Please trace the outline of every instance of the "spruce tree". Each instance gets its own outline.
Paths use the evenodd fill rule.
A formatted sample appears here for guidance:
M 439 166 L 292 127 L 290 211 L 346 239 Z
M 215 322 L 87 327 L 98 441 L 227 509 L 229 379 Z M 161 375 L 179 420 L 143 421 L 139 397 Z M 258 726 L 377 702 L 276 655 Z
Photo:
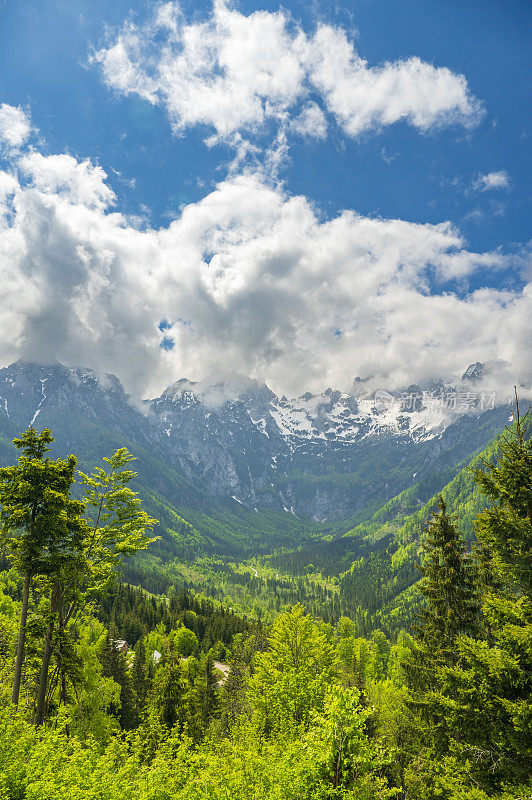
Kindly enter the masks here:
M 148 670 L 146 660 L 146 652 L 143 639 L 141 638 L 136 645 L 132 669 L 132 684 L 135 695 L 136 723 L 138 725 L 142 716 L 146 703 L 149 681 Z
M 420 569 L 423 575 L 419 588 L 424 601 L 414 626 L 415 640 L 402 665 L 409 689 L 408 707 L 413 714 L 412 748 L 425 751 L 426 764 L 431 764 L 447 752 L 449 744 L 449 731 L 440 696 L 440 672 L 442 668 L 456 664 L 459 656 L 459 639 L 462 634 L 475 633 L 479 627 L 479 602 L 473 562 L 467 551 L 461 534 L 448 515 L 445 501 L 440 496 L 437 509 L 427 527 L 423 545 L 425 557 Z
M 71 498 L 70 492 L 74 479 L 76 459 L 73 455 L 65 459 L 52 460 L 46 456 L 54 439 L 48 428 L 39 433 L 30 428 L 12 442 L 22 452 L 17 465 L 0 469 L 0 487 L 1 521 L 0 544 L 7 549 L 14 564 L 24 578 L 23 597 L 12 696 L 12 702 L 16 705 L 19 699 L 31 581 L 35 576 L 45 576 L 50 593 L 50 611 L 41 672 L 36 719 L 38 725 L 43 721 L 47 686 L 48 668 L 52 651 L 52 639 L 56 617 L 62 601 L 63 591 L 61 577 L 79 561 L 86 526 L 81 516 L 85 506 Z
M 473 562 L 468 553 L 461 534 L 448 515 L 444 499 L 440 496 L 437 509 L 429 523 L 423 545 L 425 558 L 420 570 L 424 576 L 418 587 L 425 602 L 417 616 L 417 623 L 414 627 L 416 645 L 407 665 L 411 686 L 417 690 L 423 691 L 435 688 L 437 667 L 455 663 L 457 656 L 457 639 L 462 634 L 472 634 L 477 631 L 479 624 L 479 602 Z
M 100 655 L 100 661 L 102 665 L 102 675 L 113 679 L 120 687 L 120 704 L 111 704 L 110 713 L 118 719 L 122 729 L 129 730 L 135 727 L 136 718 L 135 709 L 135 701 L 131 677 L 129 673 L 126 657 L 117 648 L 115 638 L 107 636 L 104 647 Z
M 186 687 L 180 658 L 175 653 L 171 653 L 166 656 L 164 661 L 158 668 L 154 678 L 153 685 L 149 700 L 150 714 L 154 717 L 168 729 L 177 726 L 180 731 L 183 727 L 185 716 L 185 699 Z
M 507 429 L 499 444 L 499 456 L 496 463 L 487 465 L 476 474 L 476 480 L 491 504 L 477 518 L 476 531 L 482 550 L 486 580 L 482 603 L 486 635 L 484 641 L 465 636 L 459 643 L 460 659 L 457 667 L 442 670 L 442 693 L 448 699 L 444 708 L 458 754 L 470 764 L 469 768 L 476 779 L 492 789 L 503 782 L 524 782 L 532 779 L 532 440 L 530 436 L 530 420 L 520 418 L 518 405 L 514 425 Z
M 231 665 L 230 671 L 222 688 L 221 730 L 227 734 L 233 727 L 245 708 L 247 703 L 246 692 L 246 678 L 247 674 L 245 665 L 241 659 L 236 658 Z
M 202 739 L 210 723 L 218 711 L 219 705 L 219 699 L 217 685 L 217 680 L 212 659 L 209 655 L 202 654 L 199 662 L 199 666 L 189 697 L 190 733 L 197 742 Z

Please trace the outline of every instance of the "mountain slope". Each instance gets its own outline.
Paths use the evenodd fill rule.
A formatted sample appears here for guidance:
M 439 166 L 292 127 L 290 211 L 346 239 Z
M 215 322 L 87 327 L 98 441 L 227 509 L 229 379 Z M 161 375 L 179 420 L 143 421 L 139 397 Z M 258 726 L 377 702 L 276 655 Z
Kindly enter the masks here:
M 352 608 L 362 607 L 371 614 L 375 614 L 375 623 L 389 630 L 405 624 L 412 617 L 413 607 L 421 601 L 415 586 L 420 576 L 414 564 L 419 563 L 422 556 L 420 545 L 427 520 L 432 516 L 440 493 L 446 502 L 448 512 L 469 542 L 474 541 L 474 520 L 486 504 L 486 499 L 479 490 L 474 479 L 474 472 L 497 457 L 500 436 L 496 438 L 480 452 L 445 486 L 422 505 L 416 491 L 410 490 L 404 492 L 373 515 L 370 520 L 349 531 L 343 538 L 344 542 L 360 539 L 367 543 L 373 543 L 369 553 L 357 558 L 340 578 L 340 593 L 343 600 Z M 532 426 L 528 426 L 528 435 L 532 434 Z
M 157 435 L 153 436 L 149 418 L 130 403 L 117 379 L 110 375 L 102 382 L 89 370 L 71 370 L 59 365 L 44 367 L 20 362 L 0 371 L 0 464 L 12 464 L 17 455 L 11 440 L 32 423 L 38 428 L 51 427 L 55 437 L 52 454 L 57 455 L 73 452 L 78 456 L 80 469 L 88 471 L 119 447 L 127 446 L 138 459 L 135 465 L 138 475 L 134 486 L 144 500 L 147 510 L 160 520 L 158 533 L 163 537 L 153 550 L 165 559 L 213 551 L 244 552 L 250 548 L 259 551 L 273 543 L 292 544 L 309 538 L 307 526 L 293 516 L 282 512 L 258 513 L 229 498 L 218 498 L 208 495 L 198 482 L 190 482 L 172 463 L 171 455 L 157 444 Z
M 381 507 L 356 515 L 347 531 L 342 533 L 338 524 L 332 537 L 267 557 L 266 562 L 269 567 L 292 576 L 317 576 L 338 586 L 342 611 L 360 623 L 361 631 L 367 633 L 377 626 L 391 635 L 400 628 L 409 626 L 420 597 L 416 587 L 421 575 L 416 566 L 422 558 L 421 543 L 426 523 L 434 511 L 440 494 L 445 498 L 448 511 L 470 544 L 474 539 L 474 520 L 487 503 L 474 481 L 474 472 L 497 457 L 500 435 L 465 462 L 457 472 L 447 469 L 435 473 L 402 492 Z M 532 424 L 528 424 L 528 435 L 532 435 Z
M 481 375 L 481 364 L 471 366 L 457 385 L 438 383 L 426 388 L 411 386 L 399 393 L 377 392 L 368 394 L 361 382 L 355 382 L 351 394 L 328 389 L 321 395 L 306 394 L 298 398 L 277 397 L 266 385 L 237 375 L 220 384 L 203 386 L 181 379 L 149 404 L 155 434 L 161 446 L 168 447 L 173 461 L 190 480 L 199 479 L 203 487 L 214 496 L 230 496 L 251 507 L 278 509 L 323 522 L 341 520 L 371 505 L 382 504 L 405 488 L 446 469 L 451 471 L 474 451 L 487 443 L 503 425 L 508 411 L 485 402 L 482 393 L 473 391 Z
M 114 376 L 99 377 L 89 370 L 18 362 L 0 371 L 0 462 L 11 463 L 16 455 L 9 441 L 29 425 L 52 428 L 56 439 L 54 453 L 76 452 L 85 472 L 118 447 L 126 446 L 138 457 L 136 486 L 151 513 L 161 520 L 162 541 L 155 548 L 163 559 L 219 551 L 232 553 L 263 552 L 276 546 L 300 544 L 360 522 L 404 490 L 425 486 L 425 498 L 442 487 L 471 454 L 486 444 L 502 426 L 508 414 L 505 408 L 482 408 L 474 392 L 468 392 L 473 404 L 466 415 L 448 410 L 478 376 L 474 369 L 459 386 L 443 384 L 424 390 L 416 386 L 395 395 L 380 392 L 370 396 L 355 382 L 358 395 L 329 390 L 318 396 L 308 394 L 296 399 L 279 398 L 264 385 L 237 375 L 222 384 L 201 388 L 187 381 L 177 381 L 158 398 L 148 402 L 131 400 Z

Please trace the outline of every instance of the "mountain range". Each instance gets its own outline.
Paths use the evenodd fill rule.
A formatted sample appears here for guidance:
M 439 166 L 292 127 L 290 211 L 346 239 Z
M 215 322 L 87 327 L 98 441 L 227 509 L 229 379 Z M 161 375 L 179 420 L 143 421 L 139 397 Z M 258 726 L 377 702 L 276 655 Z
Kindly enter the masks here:
M 353 527 L 353 521 L 368 518 L 377 508 L 411 486 L 427 486 L 425 501 L 501 430 L 508 418 L 508 407 L 476 389 L 484 371 L 481 363 L 470 365 L 459 382 L 439 382 L 426 386 L 412 385 L 399 392 L 368 391 L 365 382 L 356 379 L 350 392 L 328 389 L 320 395 L 308 393 L 296 398 L 279 397 L 264 384 L 237 374 L 210 386 L 180 379 L 153 400 L 130 398 L 114 375 L 99 376 L 91 370 L 54 365 L 39 365 L 20 361 L 0 370 L 0 460 L 11 463 L 16 455 L 9 440 L 30 425 L 51 428 L 56 438 L 56 452 L 76 452 L 84 470 L 117 447 L 126 445 L 139 458 L 137 487 L 161 523 L 169 550 L 175 542 L 193 547 L 261 547 L 266 541 L 284 543 Z

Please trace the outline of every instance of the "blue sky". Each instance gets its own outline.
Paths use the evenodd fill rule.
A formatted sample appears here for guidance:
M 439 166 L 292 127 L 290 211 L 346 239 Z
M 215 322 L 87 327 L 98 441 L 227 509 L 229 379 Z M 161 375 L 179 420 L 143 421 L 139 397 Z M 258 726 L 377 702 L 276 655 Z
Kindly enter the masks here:
M 532 6 L 525 2 L 401 2 L 369 0 L 347 3 L 287 3 L 283 5 L 310 30 L 317 18 L 343 25 L 354 35 L 359 53 L 373 64 L 415 56 L 465 75 L 474 94 L 483 101 L 487 114 L 477 129 L 466 134 L 459 129 L 420 136 L 404 122 L 354 141 L 341 136 L 320 144 L 304 143 L 292 148 L 291 161 L 283 175 L 291 191 L 312 197 L 330 214 L 343 207 L 421 222 L 457 221 L 474 248 L 509 247 L 530 237 L 532 104 L 531 57 Z M 0 11 L 0 94 L 4 103 L 28 106 L 50 152 L 68 151 L 80 157 L 97 159 L 108 172 L 111 184 L 128 210 L 147 205 L 157 225 L 182 202 L 199 199 L 205 188 L 196 183 L 199 177 L 207 187 L 220 179 L 219 163 L 227 159 L 223 146 L 210 151 L 202 144 L 205 130 L 190 130 L 185 137 L 173 137 L 164 111 L 134 97 L 121 98 L 102 85 L 98 71 L 87 66 L 88 56 L 104 39 L 106 27 L 117 27 L 131 13 L 141 20 L 151 4 L 144 2 L 49 2 L 15 2 L 7 0 Z M 478 173 L 507 170 L 513 190 L 508 194 L 466 193 L 459 188 L 468 186 Z M 259 9 L 278 10 L 278 3 L 238 3 L 243 12 Z M 197 15 L 209 13 L 210 3 L 189 2 L 182 5 Z M 112 175 L 113 168 L 137 185 L 132 189 Z M 481 221 L 467 216 L 478 209 L 486 214 Z
M 392 81 L 399 64 L 421 61 L 428 82 L 444 69 L 441 103 L 430 118 L 405 88 L 404 110 L 393 118 L 394 93 L 384 87 L 382 105 L 364 122 L 349 93 L 358 91 L 351 80 L 334 107 L 333 86 L 313 77 L 319 55 L 303 56 L 305 90 L 293 101 L 289 87 L 259 103 L 278 105 L 261 120 L 241 118 L 221 132 L 223 121 L 197 121 L 192 111 L 183 112 L 177 96 L 155 75 L 153 65 L 169 42 L 169 27 L 154 29 L 153 20 L 161 5 L 145 2 L 58 0 L 5 0 L 0 7 L 0 103 L 23 109 L 34 129 L 24 146 L 43 155 L 70 154 L 78 162 L 102 167 L 116 198 L 100 215 L 118 211 L 126 215 L 131 230 L 166 231 L 187 205 L 192 212 L 224 182 L 258 179 L 261 198 L 303 196 L 317 226 L 352 212 L 364 218 L 436 225 L 450 221 L 462 237 L 450 250 L 501 254 L 501 260 L 488 257 L 450 275 L 432 268 L 436 253 L 430 244 L 416 285 L 421 294 L 437 297 L 446 292 L 468 303 L 477 302 L 476 290 L 511 291 L 518 302 L 529 279 L 524 252 L 530 239 L 532 114 L 530 70 L 532 6 L 525 2 L 440 2 L 364 0 L 359 2 L 259 3 L 223 4 L 217 19 L 210 3 L 186 1 L 171 6 L 179 29 L 211 21 L 210 36 L 226 13 L 244 27 L 254 11 L 264 11 L 263 21 L 281 12 L 289 48 L 298 50 L 298 30 L 310 49 L 316 29 L 336 30 L 366 64 L 370 82 L 388 63 Z M 469 306 L 450 310 L 418 354 L 409 337 L 387 322 L 398 317 L 396 309 L 376 326 L 383 341 L 368 357 L 359 358 L 361 337 L 346 344 L 328 378 L 349 382 L 356 373 L 369 374 L 381 360 L 389 377 L 395 357 L 402 361 L 394 380 L 400 381 L 408 371 L 422 377 L 431 371 L 459 369 L 458 361 L 475 355 L 508 362 L 519 380 L 528 380 L 526 369 L 504 345 L 503 337 L 528 335 L 524 316 L 506 323 L 500 308 L 509 304 L 497 294 L 496 337 L 468 333 L 454 363 L 451 357 L 435 368 L 436 352 L 426 355 L 433 339 L 443 348 L 442 333 L 454 313 L 462 315 Z M 303 353 L 304 330 L 295 331 L 281 317 L 275 332 L 265 324 L 255 330 L 254 303 L 269 303 L 267 293 L 256 298 L 256 272 L 248 295 L 241 291 L 232 313 L 242 313 L 242 326 L 224 332 L 228 362 L 288 389 L 303 388 L 305 373 L 313 386 L 336 354 L 321 339 Z M 193 302 L 180 294 L 172 307 L 151 309 L 152 319 L 138 320 L 139 368 L 121 375 L 126 383 L 144 390 L 170 371 L 175 378 L 192 367 L 184 353 L 194 351 L 200 377 L 221 360 L 214 344 L 220 329 L 206 324 Z M 52 337 L 49 348 L 38 346 L 31 332 L 35 319 L 20 319 L 20 339 L 4 350 L 4 361 L 20 353 L 45 359 L 58 344 Z M 349 302 L 336 312 L 324 304 L 324 324 L 339 338 L 348 333 Z M 137 77 L 125 76 L 109 58 L 121 36 L 128 38 L 128 70 L 137 69 Z M 18 179 L 20 191 L 35 187 L 48 197 L 57 189 L 36 175 L 35 164 Z M 311 105 L 327 132 L 298 134 L 293 127 Z M 80 347 L 63 351 L 62 360 L 87 359 L 91 350 L 84 347 L 78 308 L 70 326 L 79 330 Z M 123 358 L 119 345 L 113 355 L 104 347 L 92 366 L 115 371 Z M 305 364 L 295 380 L 292 360 L 280 352 L 292 337 Z M 3 149 L 5 171 L 17 172 L 21 152 Z M 246 314 L 259 355 L 242 352 L 238 341 L 248 335 Z M 256 229 L 239 216 L 238 240 L 256 237 Z M 121 322 L 115 341 L 130 342 L 138 330 Z M 255 150 L 236 164 L 236 138 Z M 225 287 L 217 325 L 223 326 L 229 312 Z M 373 329 L 358 321 L 352 327 L 364 333 L 370 350 Z M 201 255 L 207 266 L 217 248 L 211 243 Z M 161 318 L 171 323 L 161 348 Z M 447 95 L 464 90 L 454 106 Z M 20 268 L 23 278 L 33 271 L 27 263 Z M 172 70 L 181 46 L 174 43 Z M 316 297 L 304 313 L 316 313 Z M 60 274 L 50 290 L 61 291 Z M 221 74 L 219 64 L 206 82 Z M 379 244 L 379 258 L 388 258 Z M 115 325 L 112 309 L 106 319 Z M 65 203 L 63 188 L 56 196 Z M 230 271 L 234 285 L 237 266 Z M 276 295 L 277 310 L 284 301 Z M 346 102 L 351 111 L 342 117 Z

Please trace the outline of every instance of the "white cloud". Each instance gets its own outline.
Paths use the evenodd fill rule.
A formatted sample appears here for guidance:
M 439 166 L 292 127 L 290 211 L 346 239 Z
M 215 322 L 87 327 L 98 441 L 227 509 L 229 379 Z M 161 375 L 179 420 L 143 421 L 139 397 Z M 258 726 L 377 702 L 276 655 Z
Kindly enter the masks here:
M 292 196 L 249 172 L 228 178 L 202 200 L 184 207 L 180 217 L 161 229 L 137 229 L 132 221 L 110 208 L 114 198 L 101 168 L 68 156 L 44 156 L 34 153 L 13 162 L 13 172 L 1 178 L 4 200 L 0 199 L 0 361 L 5 364 L 19 357 L 91 367 L 116 373 L 132 393 L 154 393 L 178 377 L 200 378 L 236 371 L 264 379 L 275 389 L 289 393 L 350 384 L 354 375 L 379 375 L 391 386 L 461 373 L 470 362 L 499 359 L 512 365 L 510 382 L 532 382 L 530 359 L 522 343 L 532 339 L 532 285 L 506 292 L 489 285 L 489 270 L 516 270 L 523 262 L 498 251 L 478 254 L 467 249 L 459 231 L 448 222 L 432 225 L 361 216 L 350 210 L 326 221 L 305 197 Z M 175 349 L 161 350 L 160 320 L 171 322 Z M 463 281 L 482 270 L 483 289 L 466 292 Z
M 107 175 L 101 167 L 95 166 L 87 159 L 83 161 L 78 161 L 72 156 L 65 154 L 53 156 L 44 156 L 34 151 L 22 157 L 19 162 L 19 167 L 22 173 L 30 178 L 33 185 L 42 193 L 62 196 L 72 202 L 103 209 L 111 205 L 115 199 L 115 194 L 106 183 Z
M 113 45 L 96 53 L 94 59 L 101 64 L 104 78 L 110 86 L 124 93 L 135 93 L 147 100 L 164 104 L 176 130 L 181 131 L 190 126 L 204 124 L 214 128 L 218 135 L 227 136 L 242 129 L 261 127 L 268 117 L 276 117 L 296 101 L 304 92 L 303 69 L 287 28 L 287 20 L 282 13 L 255 12 L 247 17 L 229 9 L 224 2 L 215 2 L 212 15 L 206 22 L 186 24 L 177 3 L 169 3 L 159 8 L 151 21 L 144 27 L 138 28 L 129 23 L 123 27 Z
M 100 208 L 106 208 L 114 202 L 115 196 L 113 192 L 106 184 L 107 174 L 100 166 L 95 166 L 88 160 L 79 163 L 74 157 L 67 154 L 44 156 L 37 152 L 32 152 L 20 158 L 19 165 L 22 172 L 31 178 L 32 184 L 43 193 L 62 195 L 72 202 Z
M 478 122 L 482 112 L 479 102 L 471 95 L 464 77 L 414 58 L 373 67 L 359 57 L 344 30 L 319 23 L 312 35 L 306 33 L 283 11 L 274 12 L 260 11 L 245 15 L 235 10 L 224 0 L 214 0 L 211 14 L 204 22 L 188 22 L 176 1 L 159 6 L 153 17 L 141 27 L 127 22 L 108 46 L 95 53 L 93 60 L 100 64 L 104 79 L 109 86 L 124 94 L 136 94 L 148 101 L 164 105 L 176 131 L 181 132 L 191 126 L 204 125 L 214 130 L 218 137 L 229 137 L 238 132 L 264 132 L 272 121 L 285 124 L 289 115 L 296 132 L 323 138 L 326 131 L 326 119 L 318 99 L 348 135 L 352 136 L 403 120 L 423 131 L 446 124 L 458 123 L 469 126 Z
M 29 118 L 21 108 L 2 103 L 0 106 L 0 146 L 3 145 L 9 149 L 14 149 L 18 148 L 26 142 L 30 135 L 31 131 L 31 124 Z
M 377 67 L 369 67 L 367 62 L 359 57 L 342 29 L 323 25 L 318 27 L 314 38 L 308 42 L 306 56 L 310 79 L 320 92 L 329 110 L 349 135 L 356 136 L 369 129 L 392 124 L 404 120 L 423 131 L 436 126 L 459 123 L 469 126 L 477 123 L 482 112 L 479 102 L 470 94 L 465 77 L 452 73 L 448 68 L 437 68 L 416 58 L 390 63 Z
M 327 135 L 327 123 L 326 116 L 318 105 L 313 102 L 309 102 L 302 110 L 300 114 L 291 122 L 291 128 L 299 134 L 308 138 L 325 139 Z
M 479 175 L 472 183 L 472 188 L 477 191 L 483 192 L 493 190 L 510 190 L 510 178 L 508 172 L 502 170 L 488 173 L 483 175 Z
M 0 171 L 0 203 L 5 202 L 7 198 L 15 192 L 18 187 L 18 183 L 14 175 L 4 171 Z

